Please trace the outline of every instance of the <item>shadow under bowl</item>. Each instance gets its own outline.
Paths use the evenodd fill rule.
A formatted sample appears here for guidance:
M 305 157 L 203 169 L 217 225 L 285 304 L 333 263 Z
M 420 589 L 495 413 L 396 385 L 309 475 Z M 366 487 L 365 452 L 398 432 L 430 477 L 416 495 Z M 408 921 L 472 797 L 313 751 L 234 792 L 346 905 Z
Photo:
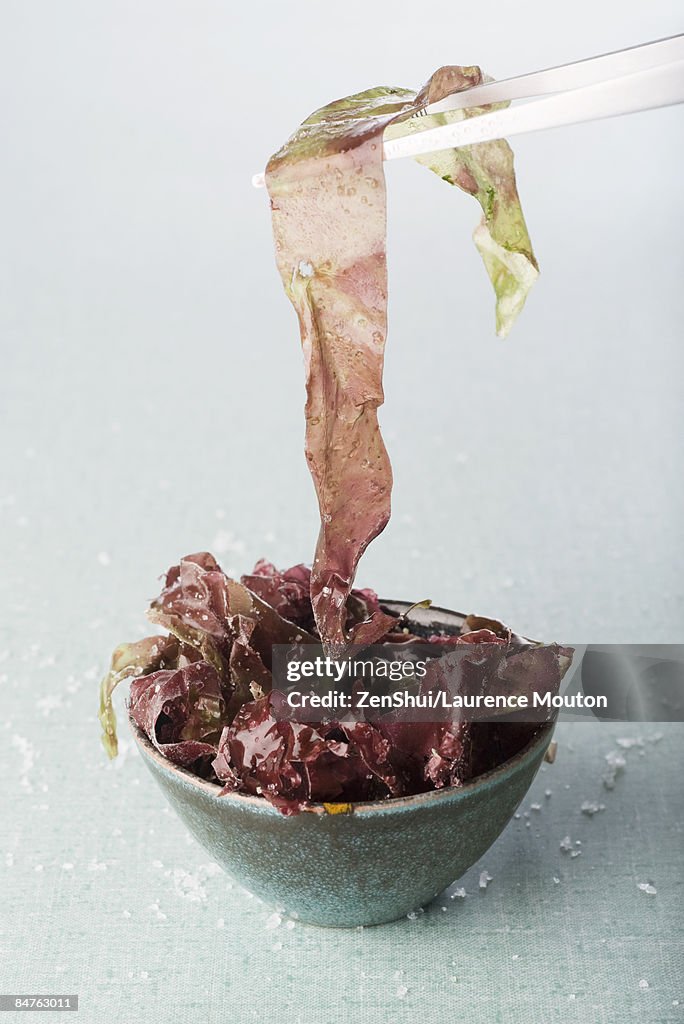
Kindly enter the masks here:
M 496 840 L 523 799 L 543 759 L 553 732 L 553 724 L 542 725 L 524 749 L 503 764 L 458 788 L 453 787 L 402 798 L 353 804 L 353 814 L 327 814 L 321 804 L 292 817 L 284 816 L 263 798 L 239 794 L 218 795 L 222 787 L 196 776 L 166 759 L 131 720 L 131 728 L 145 763 L 177 814 L 200 844 L 237 882 L 262 900 L 305 922 L 328 927 L 349 927 L 380 924 L 394 920 L 427 903 L 466 872 Z M 458 626 L 464 618 L 453 612 L 432 608 L 424 616 L 431 626 Z M 382 602 L 385 606 L 401 611 L 410 606 L 401 602 Z

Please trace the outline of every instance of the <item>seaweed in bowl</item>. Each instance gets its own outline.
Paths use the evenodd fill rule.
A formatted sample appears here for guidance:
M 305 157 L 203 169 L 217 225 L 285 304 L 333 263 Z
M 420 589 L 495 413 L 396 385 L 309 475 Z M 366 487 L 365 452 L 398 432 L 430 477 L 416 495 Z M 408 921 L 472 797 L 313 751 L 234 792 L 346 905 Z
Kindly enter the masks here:
M 558 690 L 571 653 L 564 647 L 527 642 L 497 620 L 467 616 L 441 630 L 425 633 L 416 610 L 381 602 L 373 591 L 354 588 L 359 558 L 389 522 L 393 471 L 378 425 L 387 324 L 386 201 L 382 139 L 487 111 L 487 106 L 433 116 L 429 105 L 487 79 L 477 66 L 439 68 L 420 91 L 382 86 L 338 100 L 315 111 L 271 158 L 266 169 L 277 267 L 299 320 L 306 384 L 306 455 L 318 498 L 320 528 L 311 568 L 302 565 L 280 572 L 264 560 L 238 581 L 227 576 L 209 552 L 188 555 L 168 571 L 161 594 L 151 604 L 148 617 L 166 632 L 117 649 L 102 687 L 100 712 L 105 750 L 114 757 L 117 743 L 111 692 L 124 679 L 131 678 L 129 710 L 132 722 L 167 761 L 221 786 L 223 792 L 262 798 L 290 818 L 318 803 L 335 810 L 357 803 L 392 801 L 436 790 L 462 787 L 520 752 L 549 718 L 480 720 L 461 713 L 415 720 L 393 709 L 307 720 L 286 708 L 281 682 L 274 679 L 274 647 L 321 647 L 328 656 L 341 657 L 352 647 L 363 651 L 373 645 L 409 657 L 411 646 L 423 642 L 430 650 L 424 689 L 489 688 L 495 679 L 511 688 Z M 446 183 L 477 199 L 483 216 L 473 236 L 495 291 L 497 334 L 506 336 L 539 272 L 518 195 L 510 147 L 500 140 L 418 158 Z M 458 650 L 464 672 L 448 674 Z
M 505 715 L 478 720 L 457 708 L 448 715 L 415 717 L 395 708 L 322 716 L 314 722 L 299 719 L 286 703 L 283 691 L 274 683 L 272 653 L 275 645 L 318 651 L 321 639 L 314 617 L 310 593 L 310 570 L 302 564 L 281 572 L 264 560 L 238 582 L 226 575 L 210 553 L 189 554 L 167 572 L 162 591 L 149 607 L 149 619 L 170 632 L 118 647 L 101 688 L 100 718 L 103 728 L 103 744 L 111 757 L 117 753 L 116 723 L 112 701 L 113 689 L 126 678 L 131 678 L 128 708 L 131 720 L 166 759 L 204 779 L 222 784 L 222 792 L 262 797 L 287 816 L 324 803 L 331 812 L 358 802 L 382 801 L 464 784 L 508 760 L 524 747 L 553 714 L 520 721 Z M 464 616 L 458 629 L 425 629 L 416 606 L 383 605 L 372 590 L 351 590 L 344 627 L 349 636 L 360 637 L 372 621 L 374 633 L 382 621 L 384 631 L 374 644 L 393 658 L 410 658 L 417 644 L 430 655 L 422 692 L 439 683 L 456 648 L 460 656 L 457 684 L 462 690 L 484 692 L 493 680 L 509 691 L 541 689 L 557 692 L 572 653 L 560 645 L 541 646 L 516 635 L 499 621 L 473 616 Z

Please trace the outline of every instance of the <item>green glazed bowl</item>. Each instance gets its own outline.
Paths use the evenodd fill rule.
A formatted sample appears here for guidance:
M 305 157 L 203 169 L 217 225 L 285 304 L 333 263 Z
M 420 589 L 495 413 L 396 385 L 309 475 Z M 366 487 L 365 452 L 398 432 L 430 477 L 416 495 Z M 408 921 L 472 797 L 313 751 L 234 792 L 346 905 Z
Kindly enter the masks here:
M 527 792 L 551 740 L 553 724 L 543 725 L 526 747 L 506 763 L 458 788 L 451 788 L 379 802 L 355 803 L 351 814 L 328 814 L 320 804 L 310 811 L 286 818 L 263 798 L 237 794 L 218 795 L 222 787 L 203 780 L 164 758 L 131 720 L 131 727 L 144 760 L 174 810 L 203 848 L 245 889 L 303 922 L 332 927 L 371 925 L 392 921 L 425 904 L 460 877 L 485 853 L 503 830 Z M 428 626 L 459 627 L 464 616 L 432 607 L 424 617 Z M 411 606 L 398 602 L 382 603 L 401 612 Z

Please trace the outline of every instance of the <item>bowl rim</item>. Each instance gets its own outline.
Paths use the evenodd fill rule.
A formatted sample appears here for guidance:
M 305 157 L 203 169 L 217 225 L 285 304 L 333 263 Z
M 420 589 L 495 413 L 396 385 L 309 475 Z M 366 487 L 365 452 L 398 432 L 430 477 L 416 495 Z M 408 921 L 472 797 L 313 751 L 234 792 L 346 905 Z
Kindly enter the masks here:
M 534 734 L 525 746 L 512 757 L 461 786 L 449 786 L 416 794 L 373 801 L 350 802 L 353 816 L 379 814 L 433 804 L 451 799 L 460 799 L 480 788 L 486 788 L 496 781 L 498 776 L 504 776 L 529 759 L 542 747 L 546 749 L 549 745 L 555 728 L 555 719 L 541 724 L 539 731 Z M 272 814 L 283 820 L 289 820 L 264 797 L 230 791 L 219 795 L 223 789 L 222 785 L 201 778 L 182 766 L 174 764 L 159 751 L 128 714 L 128 721 L 135 740 L 142 753 L 168 773 L 192 785 L 214 799 L 246 807 L 261 813 Z M 329 814 L 323 803 L 310 803 L 304 813 L 337 817 Z

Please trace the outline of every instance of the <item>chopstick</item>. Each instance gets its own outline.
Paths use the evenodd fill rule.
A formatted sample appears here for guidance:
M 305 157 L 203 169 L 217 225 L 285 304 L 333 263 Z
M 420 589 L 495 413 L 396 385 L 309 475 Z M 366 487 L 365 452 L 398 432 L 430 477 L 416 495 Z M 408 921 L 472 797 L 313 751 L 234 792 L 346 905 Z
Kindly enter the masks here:
M 454 94 L 417 112 L 405 122 L 398 122 L 391 127 L 393 133 L 408 125 L 408 133 L 387 139 L 383 145 L 383 158 L 387 160 L 409 157 L 545 129 L 607 118 L 684 102 L 684 35 L 678 35 L 627 49 L 501 81 L 488 83 Z M 421 117 L 526 98 L 528 103 L 458 120 L 443 126 L 418 130 Z M 264 174 L 256 174 L 251 181 L 256 188 L 264 185 Z
M 433 114 L 498 102 L 542 96 L 575 89 L 622 77 L 684 59 L 684 35 L 677 35 L 648 43 L 504 80 L 490 82 L 450 96 L 427 107 L 426 113 Z

